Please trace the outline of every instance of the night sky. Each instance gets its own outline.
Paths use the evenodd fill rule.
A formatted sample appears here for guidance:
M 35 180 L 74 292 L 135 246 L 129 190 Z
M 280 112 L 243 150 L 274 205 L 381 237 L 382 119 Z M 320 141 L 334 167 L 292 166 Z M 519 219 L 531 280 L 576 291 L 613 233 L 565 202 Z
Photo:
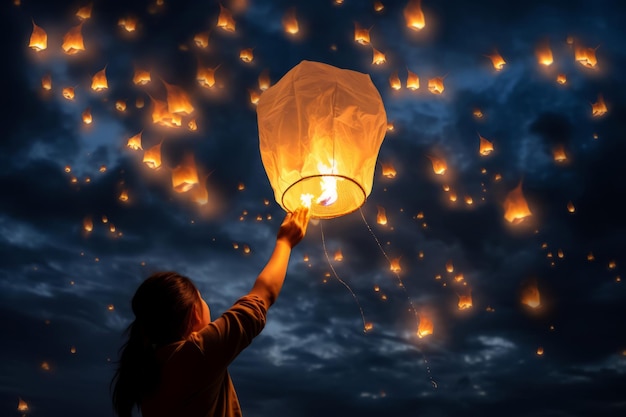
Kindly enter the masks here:
M 626 144 L 626 3 L 619 1 L 569 1 L 423 0 L 424 28 L 408 28 L 404 11 L 415 1 L 342 1 L 168 0 L 74 2 L 3 0 L 3 127 L 0 142 L 0 416 L 113 416 L 108 389 L 125 329 L 132 319 L 130 300 L 139 283 L 154 271 L 174 270 L 194 280 L 216 317 L 247 291 L 268 259 L 284 212 L 276 202 L 260 158 L 255 97 L 304 59 L 369 74 L 384 102 L 389 127 L 378 155 L 372 192 L 358 211 L 329 220 L 311 220 L 306 238 L 294 249 L 283 291 L 268 315 L 267 327 L 229 368 L 246 417 L 297 416 L 626 416 L 626 253 L 624 209 Z M 186 94 L 194 109 L 174 128 L 155 123 L 154 108 L 168 99 L 167 85 Z M 173 191 L 172 169 L 194 159 L 200 182 L 188 192 Z M 504 216 L 512 192 L 526 202 L 531 215 L 510 223 Z M 85 50 L 71 55 L 62 50 L 63 37 L 80 23 Z M 153 170 L 142 162 L 144 152 L 161 143 L 162 166 Z M 34 24 L 47 32 L 47 48 L 38 52 L 29 46 Z M 233 32 L 217 26 L 222 6 L 237 22 Z M 199 69 L 211 69 L 216 80 L 203 87 L 197 80 Z M 93 77 L 104 70 L 108 86 L 98 92 L 92 89 Z M 428 90 L 429 79 L 442 78 L 446 89 L 439 95 Z M 287 34 L 282 23 L 292 12 L 300 31 Z M 552 54 L 552 65 L 541 65 L 538 55 L 548 45 Z M 370 43 L 355 42 L 355 28 L 366 29 Z M 151 74 L 146 85 L 132 82 L 139 69 Z M 410 73 L 419 76 L 419 89 L 406 88 Z M 494 146 L 488 156 L 480 153 L 481 137 Z M 239 52 L 252 47 L 253 61 L 244 63 Z M 436 175 L 433 161 L 444 160 L 448 169 Z M 128 141 L 140 133 L 142 148 L 132 149 Z M 63 96 L 66 86 L 75 88 L 72 101 Z M 499 71 L 494 64 L 497 53 L 506 62 Z M 378 214 L 384 209 L 388 223 L 379 225 Z M 431 321 L 432 334 L 417 332 Z M 372 63 L 378 50 L 387 62 Z M 523 303 L 534 290 L 535 302 Z M 209 199 L 196 201 L 205 189 Z

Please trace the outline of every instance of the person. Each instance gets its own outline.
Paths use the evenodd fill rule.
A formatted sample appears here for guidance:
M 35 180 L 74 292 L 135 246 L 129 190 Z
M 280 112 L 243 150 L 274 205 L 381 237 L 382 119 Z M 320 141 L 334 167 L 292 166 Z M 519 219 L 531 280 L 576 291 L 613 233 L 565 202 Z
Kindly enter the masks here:
M 175 272 L 157 272 L 148 277 L 138 288 L 132 299 L 132 308 L 135 318 L 126 331 L 128 339 L 121 349 L 117 369 L 111 382 L 113 409 L 119 417 L 131 417 L 135 408 L 140 409 L 143 417 L 208 417 L 231 417 L 242 416 L 241 408 L 227 367 L 264 327 L 267 311 L 275 302 L 284 283 L 291 251 L 305 236 L 309 218 L 308 208 L 300 208 L 285 216 L 277 234 L 275 246 L 269 260 L 256 279 L 249 293 L 236 301 L 231 308 L 212 321 L 209 307 L 191 280 Z

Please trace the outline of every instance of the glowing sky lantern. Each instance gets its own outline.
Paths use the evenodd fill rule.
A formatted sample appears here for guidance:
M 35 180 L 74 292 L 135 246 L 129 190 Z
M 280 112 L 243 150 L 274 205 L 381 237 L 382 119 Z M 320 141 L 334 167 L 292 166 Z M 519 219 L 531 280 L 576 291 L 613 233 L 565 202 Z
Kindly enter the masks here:
M 396 90 L 400 90 L 402 87 L 401 81 L 398 74 L 398 71 L 394 71 L 390 76 L 389 78 L 389 82 L 392 89 Z
M 187 154 L 179 165 L 172 170 L 172 185 L 175 192 L 182 193 L 191 190 L 199 181 L 195 160 L 192 154 Z
M 400 273 L 402 269 L 400 263 L 400 258 L 395 258 L 390 260 L 390 271 L 394 273 Z
M 444 77 L 435 77 L 428 80 L 428 90 L 433 94 L 442 94 L 445 88 L 444 83 Z
M 142 161 L 148 168 L 152 169 L 156 169 L 160 168 L 161 164 L 161 142 L 160 144 L 155 145 L 144 151 L 143 159 Z
M 433 322 L 431 320 L 427 315 L 423 314 L 418 314 L 419 322 L 417 332 L 417 336 L 420 338 L 433 334 L 434 328 Z
M 506 62 L 503 58 L 498 52 L 496 49 L 493 54 L 489 55 L 485 55 L 492 61 L 493 68 L 497 71 L 499 71 L 503 69 L 506 63 Z
M 42 77 L 41 84 L 43 89 L 48 91 L 52 89 L 52 82 L 51 75 L 49 74 L 47 74 Z
M 343 261 L 343 255 L 341 249 L 339 249 L 335 252 L 334 256 L 334 260 L 339 262 Z
M 415 73 L 411 71 L 407 68 L 407 73 L 406 88 L 411 90 L 414 91 L 418 89 L 419 89 L 420 85 L 419 76 Z
M 216 26 L 226 31 L 231 32 L 235 32 L 236 28 L 236 23 L 232 15 L 231 11 L 220 4 L 220 11 L 217 22 Z
M 81 116 L 82 118 L 83 123 L 88 125 L 92 123 L 93 121 L 93 119 L 90 108 L 88 107 L 83 111 Z
M 157 124 L 165 127 L 176 128 L 180 127 L 182 124 L 182 118 L 180 115 L 172 113 L 168 111 L 168 104 L 167 102 L 151 98 L 153 106 L 152 113 L 152 120 L 154 124 Z
M 382 167 L 382 175 L 387 178 L 391 178 L 389 179 L 395 178 L 397 173 L 395 168 L 394 168 L 393 164 L 389 163 L 381 163 Z
M 479 146 L 479 153 L 484 156 L 488 155 L 494 151 L 493 143 L 483 137 L 479 134 L 480 143 Z
M 86 216 L 83 220 L 83 228 L 86 232 L 90 232 L 93 231 L 93 221 L 91 217 L 92 216 Z
M 565 148 L 563 144 L 559 144 L 554 147 L 553 152 L 553 158 L 555 162 L 563 162 L 567 160 L 567 156 L 565 150 Z
M 78 17 L 82 20 L 86 20 L 91 18 L 92 8 L 93 4 L 89 2 L 89 4 L 83 6 L 79 8 L 75 15 Z
M 541 304 L 540 301 L 540 294 L 536 282 L 533 281 L 523 287 L 521 295 L 521 303 L 530 307 L 534 309 L 538 308 Z
M 445 160 L 443 158 L 437 157 L 431 155 L 427 155 L 427 156 L 431 161 L 434 173 L 438 175 L 444 175 L 447 169 L 447 164 Z
M 504 217 L 509 223 L 517 224 L 523 221 L 527 217 L 532 215 L 522 191 L 522 180 L 516 187 L 508 193 L 503 204 L 505 212 Z
M 425 19 L 424 14 L 422 10 L 421 4 L 421 0 L 409 0 L 403 11 L 405 20 L 406 22 L 406 26 L 413 30 L 418 31 L 425 27 Z
M 47 33 L 40 27 L 36 25 L 33 20 L 33 30 L 31 34 L 28 46 L 38 52 L 47 49 Z
M 377 206 L 377 223 L 381 225 L 385 225 L 387 224 L 387 220 L 386 211 L 383 206 Z
M 116 110 L 122 112 L 126 111 L 127 105 L 126 106 L 126 102 L 127 101 L 119 99 L 121 100 L 116 100 L 115 105 Z
M 448 273 L 450 273 L 454 272 L 454 268 L 452 260 L 451 259 L 447 261 L 445 266 Z
M 213 68 L 201 66 L 199 65 L 197 70 L 196 79 L 199 84 L 203 87 L 208 88 L 212 88 L 215 84 L 216 80 L 215 73 L 220 66 L 220 65 Z
M 568 212 L 573 213 L 575 212 L 575 207 L 571 200 L 569 201 L 567 205 L 567 208 Z
M 76 26 L 72 28 L 64 35 L 63 39 L 62 48 L 65 53 L 69 55 L 73 55 L 85 50 L 82 33 L 82 22 Z
M 590 48 L 582 46 L 576 45 L 575 48 L 575 61 L 588 68 L 593 68 L 597 66 L 596 49 L 598 48 Z
M 374 10 L 377 12 L 381 12 L 384 8 L 384 6 L 382 2 L 380 1 L 375 1 L 373 7 L 374 5 Z
M 298 21 L 296 17 L 296 12 L 295 7 L 291 7 L 284 15 L 282 21 L 283 28 L 286 33 L 293 35 L 297 34 L 299 31 L 299 26 Z
M 457 305 L 459 310 L 464 310 L 473 307 L 473 303 L 471 293 L 471 291 L 467 290 L 469 291 L 465 294 L 458 294 L 458 301 Z
M 127 147 L 133 150 L 137 150 L 142 149 L 141 141 L 142 133 L 141 131 L 128 139 L 127 143 Z
M 536 50 L 536 54 L 539 64 L 546 66 L 552 65 L 553 61 L 553 55 L 548 41 L 546 40 L 539 44 Z
M 133 77 L 133 83 L 137 85 L 144 85 L 148 84 L 151 80 L 150 72 L 145 70 L 139 69 L 135 69 Z
M 194 35 L 193 41 L 196 46 L 204 49 L 208 47 L 210 34 L 208 31 L 204 31 L 206 32 L 200 32 Z
M 125 18 L 120 18 L 118 21 L 118 26 L 119 26 L 125 30 L 130 33 L 136 31 L 137 27 L 137 19 L 134 17 L 123 17 Z
M 288 72 L 273 86 L 262 94 L 257 107 L 261 157 L 277 202 L 286 211 L 291 212 L 301 205 L 309 205 L 311 218 L 333 218 L 352 212 L 362 205 L 371 191 L 378 152 L 384 138 L 386 129 L 386 114 L 381 97 L 367 74 L 338 68 L 318 62 L 303 61 Z
M 255 105 L 257 105 L 260 98 L 260 92 L 250 89 L 249 90 L 250 102 Z
M 372 58 L 372 64 L 375 65 L 381 65 L 385 63 L 386 61 L 386 57 L 384 53 L 380 51 L 373 47 L 372 48 L 373 53 Z
M 368 45 L 370 42 L 370 32 L 371 28 L 365 28 L 361 27 L 358 23 L 355 23 L 354 38 L 355 42 L 356 42 L 362 45 Z
M 28 411 L 29 409 L 28 405 L 22 398 L 18 398 L 18 402 L 17 411 L 24 412 Z
M 102 91 L 106 89 L 108 89 L 108 83 L 105 70 L 106 70 L 106 67 L 104 68 L 93 75 L 91 85 L 91 89 L 94 91 Z
M 271 82 L 270 83 L 269 71 L 266 69 L 259 74 L 258 81 L 259 89 L 263 91 L 267 90 L 270 86 Z
M 608 110 L 602 94 L 598 94 L 597 102 L 591 104 L 592 108 L 592 116 L 595 117 L 599 117 L 604 115 Z
M 240 51 L 239 57 L 242 61 L 247 63 L 252 62 L 254 58 L 253 49 L 254 48 L 245 48 Z
M 208 194 L 208 190 L 205 183 L 200 183 L 189 192 L 191 193 L 190 197 L 191 201 L 197 204 L 202 206 L 208 204 L 209 198 Z
M 165 85 L 167 93 L 167 100 L 168 112 L 176 114 L 180 114 L 187 115 L 191 114 L 195 110 L 191 103 L 186 92 L 180 87 L 163 81 L 164 86 Z
M 559 73 L 557 76 L 556 81 L 557 83 L 562 85 L 565 84 L 566 84 L 567 80 L 566 74 L 562 73 Z

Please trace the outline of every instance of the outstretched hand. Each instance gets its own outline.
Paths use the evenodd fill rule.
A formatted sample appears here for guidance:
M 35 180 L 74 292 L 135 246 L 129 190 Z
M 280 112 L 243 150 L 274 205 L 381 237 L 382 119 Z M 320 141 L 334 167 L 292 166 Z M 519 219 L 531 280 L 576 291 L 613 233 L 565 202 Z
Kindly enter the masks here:
M 310 216 L 309 215 L 309 209 L 305 207 L 300 207 L 293 212 L 286 215 L 279 229 L 277 236 L 277 240 L 283 240 L 292 248 L 296 246 L 302 239 L 305 236 Z

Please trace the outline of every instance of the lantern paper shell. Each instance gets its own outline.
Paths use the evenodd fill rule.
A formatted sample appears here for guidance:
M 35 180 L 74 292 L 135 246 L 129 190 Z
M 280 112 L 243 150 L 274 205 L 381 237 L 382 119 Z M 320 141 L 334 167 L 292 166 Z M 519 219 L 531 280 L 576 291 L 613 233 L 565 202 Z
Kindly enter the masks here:
M 258 102 L 257 111 L 261 158 L 278 203 L 286 212 L 291 212 L 300 206 L 310 204 L 310 214 L 312 218 L 334 218 L 357 210 L 365 201 L 371 191 L 378 153 L 386 132 L 387 120 L 383 102 L 369 75 L 312 61 L 302 61 L 283 76 L 277 83 L 262 94 Z

